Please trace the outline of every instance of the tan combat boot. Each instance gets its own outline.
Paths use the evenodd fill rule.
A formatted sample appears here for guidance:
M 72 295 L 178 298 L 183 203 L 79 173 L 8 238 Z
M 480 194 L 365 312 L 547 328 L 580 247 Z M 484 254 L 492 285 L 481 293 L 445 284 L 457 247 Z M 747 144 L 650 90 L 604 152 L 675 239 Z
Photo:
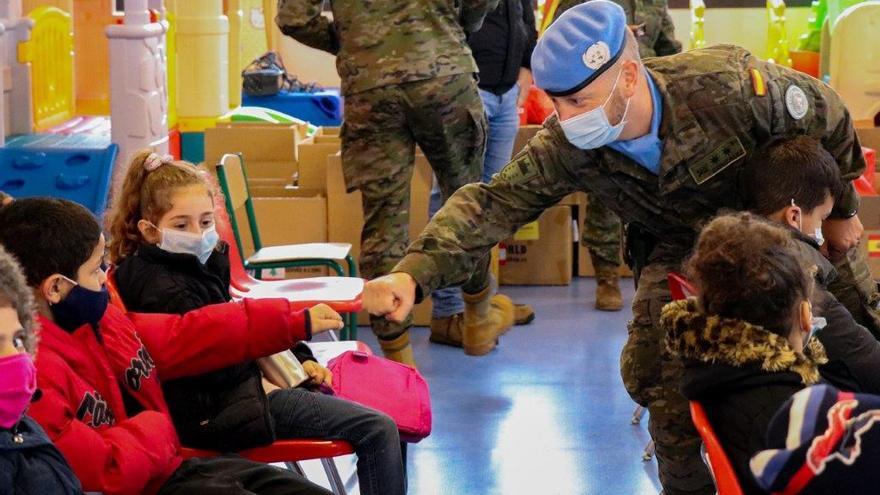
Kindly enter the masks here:
M 448 317 L 442 318 L 432 318 L 430 326 L 431 334 L 429 340 L 433 343 L 441 344 L 456 347 L 462 347 L 462 339 L 464 323 L 464 317 L 462 312 Z
M 409 331 L 406 331 L 398 337 L 392 340 L 386 340 L 379 338 L 378 341 L 382 350 L 384 357 L 391 360 L 414 367 L 417 367 L 414 359 L 412 347 L 410 343 L 410 336 Z
M 490 296 L 492 288 L 488 287 L 478 294 L 469 294 L 462 292 L 465 305 L 463 335 L 463 346 L 466 354 L 477 356 L 484 355 L 491 351 L 497 344 L 498 337 L 507 331 L 514 324 L 514 307 L 510 299 L 502 295 Z
M 623 307 L 623 302 L 618 281 L 619 281 L 618 268 L 616 265 L 600 265 L 596 267 L 596 278 L 597 286 L 595 295 L 596 299 L 595 305 L 596 309 L 603 311 L 620 311 Z
M 526 325 L 531 323 L 535 318 L 535 314 L 534 309 L 529 305 L 516 303 L 514 309 L 515 325 Z

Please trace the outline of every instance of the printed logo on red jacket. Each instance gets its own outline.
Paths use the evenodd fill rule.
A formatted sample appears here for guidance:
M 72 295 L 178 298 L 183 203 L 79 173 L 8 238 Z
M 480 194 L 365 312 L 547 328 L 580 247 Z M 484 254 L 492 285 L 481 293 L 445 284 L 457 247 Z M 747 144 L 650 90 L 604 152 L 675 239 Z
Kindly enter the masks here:
M 142 380 L 150 377 L 151 373 L 155 368 L 155 364 L 145 347 L 142 344 L 140 348 L 137 352 L 136 356 L 131 359 L 130 367 L 125 370 L 125 379 L 129 387 L 136 391 L 140 390 Z
M 97 390 L 85 393 L 76 414 L 77 419 L 93 428 L 97 428 L 104 425 L 111 425 L 115 423 L 115 418 L 106 401 Z

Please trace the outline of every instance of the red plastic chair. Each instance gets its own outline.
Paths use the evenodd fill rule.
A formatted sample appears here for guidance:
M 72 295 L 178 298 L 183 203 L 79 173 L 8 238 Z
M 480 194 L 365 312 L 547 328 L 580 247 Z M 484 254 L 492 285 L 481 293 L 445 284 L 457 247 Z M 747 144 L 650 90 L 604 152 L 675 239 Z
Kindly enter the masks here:
M 105 284 L 108 291 L 111 304 L 119 309 L 124 313 L 128 313 L 126 307 L 118 291 L 114 276 L 115 269 L 112 265 L 107 271 L 106 275 L 107 277 Z
M 331 491 L 336 495 L 343 495 L 347 492 L 332 458 L 355 453 L 349 442 L 312 439 L 297 439 L 295 440 L 279 440 L 268 446 L 250 449 L 237 453 L 243 457 L 256 462 L 273 463 L 283 463 L 290 469 L 303 475 L 302 471 L 296 463 L 300 461 L 320 459 L 331 486 Z M 213 457 L 219 455 L 219 452 L 182 447 L 180 451 L 182 456 L 187 459 L 192 458 Z
M 667 277 L 669 287 L 673 300 L 682 300 L 697 295 L 696 289 L 689 280 L 679 273 L 675 272 L 670 272 Z
M 704 459 L 713 477 L 719 495 L 742 495 L 743 493 L 735 472 L 729 460 L 715 434 L 707 417 L 704 409 L 699 402 L 690 401 L 690 409 L 692 420 L 704 443 Z
M 342 336 L 344 340 L 355 340 L 357 324 L 356 313 L 362 309 L 361 293 L 364 283 L 363 279 L 351 277 L 321 277 L 293 280 L 259 280 L 249 275 L 243 263 L 226 208 L 219 200 L 215 210 L 215 226 L 219 237 L 229 245 L 229 255 L 231 267 L 231 280 L 230 295 L 236 299 L 247 298 L 268 298 L 275 297 L 288 299 L 295 308 L 302 309 L 310 307 L 318 303 L 325 303 L 338 312 L 350 315 Z

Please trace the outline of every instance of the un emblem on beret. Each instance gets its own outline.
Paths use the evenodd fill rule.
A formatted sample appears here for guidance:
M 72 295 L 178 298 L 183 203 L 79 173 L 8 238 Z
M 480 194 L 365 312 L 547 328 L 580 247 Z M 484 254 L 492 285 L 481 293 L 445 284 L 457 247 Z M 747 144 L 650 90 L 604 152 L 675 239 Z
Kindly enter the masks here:
M 799 120 L 807 114 L 809 107 L 809 101 L 806 95 L 802 89 L 796 85 L 792 84 L 786 91 L 785 96 L 785 102 L 788 113 L 796 120 Z
M 593 70 L 597 70 L 610 60 L 610 50 L 607 44 L 602 41 L 598 41 L 590 46 L 584 53 L 582 59 L 586 67 Z

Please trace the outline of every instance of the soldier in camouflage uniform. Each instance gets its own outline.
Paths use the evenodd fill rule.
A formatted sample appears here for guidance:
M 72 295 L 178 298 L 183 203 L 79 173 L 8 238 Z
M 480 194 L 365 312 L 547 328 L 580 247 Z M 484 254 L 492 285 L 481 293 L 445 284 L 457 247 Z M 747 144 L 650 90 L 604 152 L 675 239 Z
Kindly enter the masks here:
M 622 229 L 620 221 L 615 213 L 598 201 L 588 201 L 586 209 L 581 242 L 588 247 L 596 275 L 597 286 L 595 304 L 597 309 L 608 311 L 616 311 L 622 309 L 623 303 L 618 280 L 621 262 L 620 258 Z M 676 40 L 674 34 L 674 26 L 668 12 L 666 0 L 613 0 L 624 9 L 628 26 L 632 29 L 637 39 L 641 58 L 670 55 L 681 52 L 681 43 Z M 554 22 L 563 13 L 574 6 L 584 3 L 585 0 L 554 0 L 556 6 L 552 5 L 548 11 Z
M 831 251 L 851 253 L 840 262 L 862 278 L 867 272 L 866 261 L 855 253 L 863 229 L 856 215 L 859 199 L 851 183 L 866 167 L 848 112 L 837 94 L 826 85 L 797 71 L 759 60 L 740 47 L 723 45 L 640 62 L 635 37 L 626 29 L 623 9 L 607 0 L 595 0 L 576 7 L 549 28 L 536 47 L 531 64 L 536 84 L 553 96 L 557 112 L 490 184 L 471 184 L 457 191 L 389 275 L 368 283 L 364 293 L 364 308 L 394 320 L 402 318 L 414 302 L 439 287 L 463 283 L 478 287 L 486 277 L 485 251 L 573 191 L 586 191 L 615 211 L 626 224 L 639 226 L 648 246 L 633 307 L 628 339 L 621 357 L 621 375 L 631 398 L 650 409 L 649 430 L 655 442 L 661 482 L 667 495 L 715 493 L 699 452 L 700 440 L 690 420 L 688 403 L 677 389 L 682 366 L 661 345 L 663 335 L 658 327 L 661 308 L 671 299 L 666 278 L 669 271 L 680 270 L 702 224 L 722 209 L 741 210 L 743 206 L 738 189 L 738 173 L 755 150 L 776 139 L 805 134 L 818 138 L 838 163 L 846 187 L 823 226 Z M 876 291 L 854 284 L 855 307 L 869 307 Z
M 372 278 L 388 272 L 402 257 L 408 241 L 409 184 L 413 169 L 416 143 L 422 150 L 436 173 L 444 200 L 462 185 L 480 180 L 487 125 L 475 78 L 477 69 L 464 34 L 479 28 L 486 13 L 495 8 L 499 0 L 378 0 L 366 2 L 331 1 L 333 21 L 321 15 L 323 0 L 279 0 L 276 21 L 282 32 L 307 45 L 336 55 L 345 103 L 345 119 L 341 133 L 343 169 L 349 191 L 360 189 L 363 195 L 364 220 L 360 266 L 364 278 Z M 410 319 L 398 324 L 376 316 L 370 321 L 387 358 L 414 365 L 409 337 Z M 493 297 L 493 312 L 485 316 L 495 322 L 490 328 L 497 338 L 512 315 L 512 303 L 501 295 Z M 465 345 L 466 352 L 475 348 Z

